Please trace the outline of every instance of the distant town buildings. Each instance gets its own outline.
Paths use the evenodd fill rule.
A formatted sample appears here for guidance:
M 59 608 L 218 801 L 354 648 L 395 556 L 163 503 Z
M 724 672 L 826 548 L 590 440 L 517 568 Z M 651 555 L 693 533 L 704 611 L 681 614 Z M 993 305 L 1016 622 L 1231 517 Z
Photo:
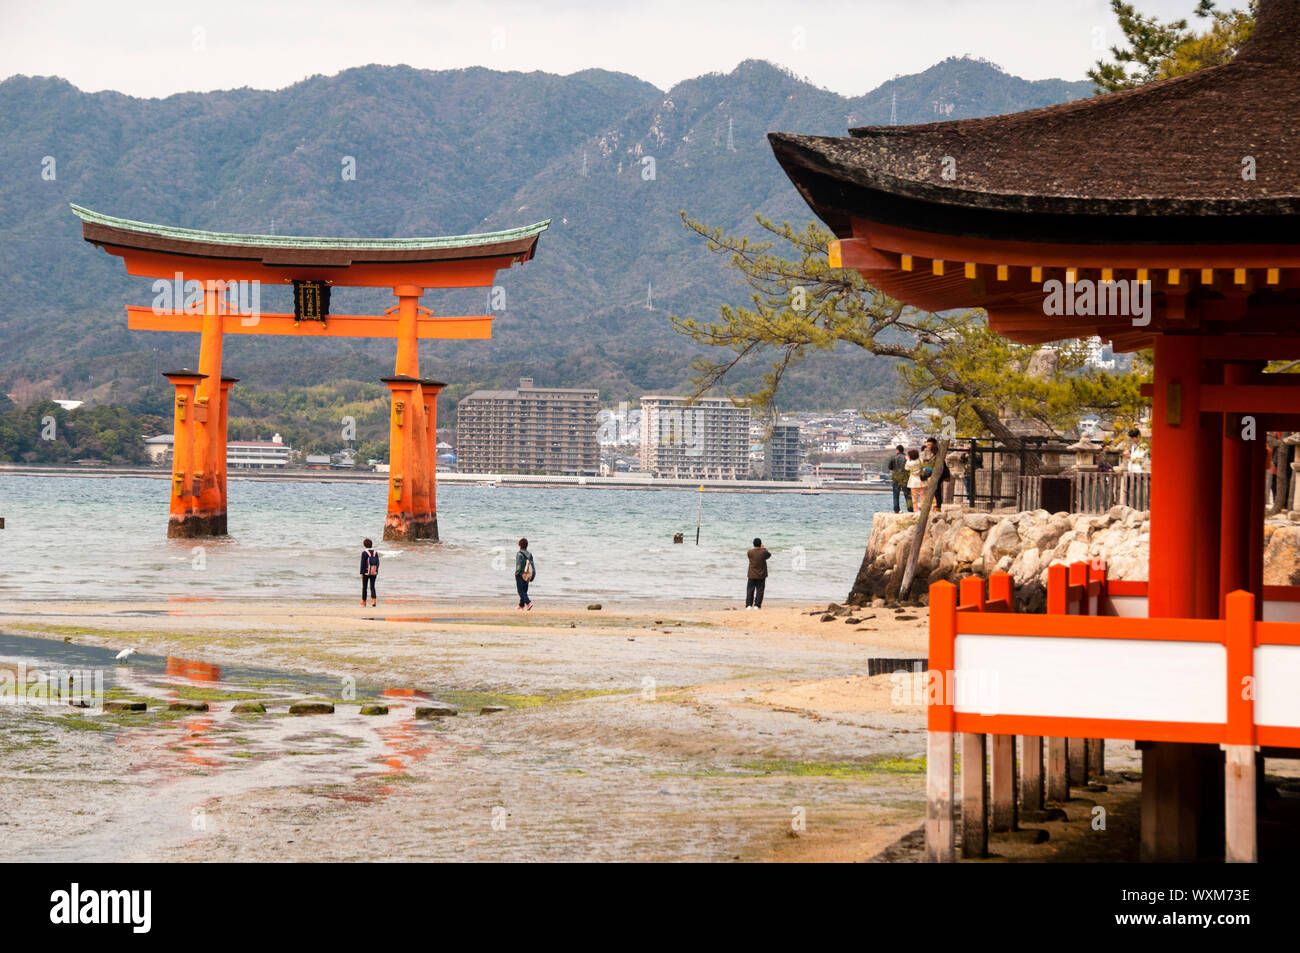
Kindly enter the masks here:
M 750 408 L 736 406 L 727 398 L 703 397 L 688 406 L 683 396 L 646 395 L 641 398 L 640 466 L 642 470 L 660 477 L 700 479 L 745 479 L 749 473 L 749 448 Z
M 290 466 L 294 458 L 294 451 L 284 443 L 280 433 L 275 433 L 270 441 L 227 441 L 227 467 L 233 469 L 283 468 Z M 151 463 L 170 466 L 173 457 L 174 435 L 170 433 L 144 439 Z
M 822 462 L 813 466 L 811 474 L 814 479 L 825 481 L 848 481 L 859 482 L 865 480 L 870 470 L 861 463 L 845 462 Z
M 458 407 L 456 463 L 461 472 L 579 475 L 594 475 L 599 471 L 600 463 L 596 434 L 599 397 L 596 389 L 536 388 L 531 378 L 522 378 L 517 390 L 480 390 L 462 399 Z
M 269 441 L 227 441 L 227 468 L 282 468 L 289 465 L 292 455 L 292 449 L 285 445 L 280 434 L 276 433 Z

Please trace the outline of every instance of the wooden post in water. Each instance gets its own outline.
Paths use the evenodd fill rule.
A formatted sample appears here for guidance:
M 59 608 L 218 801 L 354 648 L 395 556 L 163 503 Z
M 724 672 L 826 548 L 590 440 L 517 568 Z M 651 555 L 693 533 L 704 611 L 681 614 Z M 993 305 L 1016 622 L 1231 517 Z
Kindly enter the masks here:
M 699 503 L 697 511 L 697 530 L 695 542 L 698 547 L 700 538 L 700 532 L 702 520 L 702 502 L 704 490 L 703 484 L 699 486 Z

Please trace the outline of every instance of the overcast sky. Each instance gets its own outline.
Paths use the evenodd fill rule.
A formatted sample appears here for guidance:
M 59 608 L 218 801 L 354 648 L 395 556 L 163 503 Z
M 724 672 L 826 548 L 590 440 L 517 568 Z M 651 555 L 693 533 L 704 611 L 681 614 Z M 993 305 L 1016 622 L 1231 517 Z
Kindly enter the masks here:
M 728 71 L 747 57 L 771 60 L 824 87 L 849 95 L 862 94 L 897 74 L 917 72 L 952 54 L 985 57 L 1024 78 L 1079 78 L 1104 49 L 1120 40 L 1107 0 L 579 0 L 500 2 L 493 0 L 294 0 L 224 0 L 215 3 L 180 0 L 0 0 L 0 74 L 58 75 L 89 92 L 110 89 L 147 97 L 234 87 L 281 88 L 306 77 L 372 63 L 441 69 L 480 65 L 497 69 L 567 73 L 593 67 L 628 72 L 664 88 L 709 71 Z M 1167 19 L 1190 15 L 1195 0 L 1135 0 L 1139 10 Z

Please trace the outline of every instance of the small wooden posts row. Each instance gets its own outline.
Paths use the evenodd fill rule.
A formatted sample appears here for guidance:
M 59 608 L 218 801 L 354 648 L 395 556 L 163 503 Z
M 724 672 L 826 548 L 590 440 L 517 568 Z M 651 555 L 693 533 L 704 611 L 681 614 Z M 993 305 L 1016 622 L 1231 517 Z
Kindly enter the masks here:
M 989 834 L 1017 831 L 1022 820 L 1047 821 L 1046 801 L 1067 802 L 1071 785 L 1083 785 L 1103 772 L 1104 747 L 1099 739 L 1075 739 L 1022 736 L 1017 751 L 1017 736 L 961 732 L 961 774 L 962 858 L 987 857 Z M 1090 580 L 1088 565 L 1080 563 L 1074 567 L 1054 566 L 1049 571 L 1050 583 L 1067 598 L 1049 602 L 1049 612 L 1074 609 L 1074 615 L 1094 610 L 1104 577 L 1104 568 L 1095 566 Z M 1013 581 L 1007 573 L 993 573 L 986 582 L 976 575 L 961 580 L 955 613 L 1013 611 Z M 927 845 L 951 844 L 955 849 L 955 831 L 943 831 L 945 817 L 950 816 L 951 774 L 945 780 L 942 765 L 930 764 L 931 795 L 927 819 Z M 932 717 L 927 743 L 937 757 L 952 756 L 956 732 L 936 730 Z M 944 681 L 954 669 L 954 659 L 936 657 L 938 647 L 931 645 L 932 666 Z M 941 681 L 945 704 L 933 707 L 942 720 L 945 708 L 950 719 L 956 688 Z M 933 589 L 932 598 L 952 598 L 952 589 Z M 1082 581 L 1066 590 L 1065 582 L 1069 571 Z M 929 860 L 951 860 L 928 847 Z M 932 601 L 931 611 L 950 611 Z

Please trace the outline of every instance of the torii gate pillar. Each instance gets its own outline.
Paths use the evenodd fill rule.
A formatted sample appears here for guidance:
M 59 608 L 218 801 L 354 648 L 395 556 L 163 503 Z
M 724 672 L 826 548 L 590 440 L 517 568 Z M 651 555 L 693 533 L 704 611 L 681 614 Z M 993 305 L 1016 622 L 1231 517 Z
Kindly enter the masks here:
M 391 392 L 388 505 L 383 538 L 387 540 L 407 541 L 438 538 L 433 477 L 433 460 L 428 451 L 431 445 L 428 434 L 430 414 L 426 412 L 427 402 L 436 402 L 436 390 L 426 395 L 423 380 L 405 375 L 382 379 Z M 428 382 L 440 389 L 442 385 Z
M 419 299 L 425 289 L 421 286 L 403 284 L 393 287 L 397 299 L 397 347 L 395 376 L 383 379 L 392 394 L 390 417 L 390 469 L 388 506 L 383 539 L 403 541 L 438 538 L 435 495 L 436 397 L 442 383 L 420 379 L 418 344 Z
M 170 489 L 168 536 L 186 538 L 202 534 L 195 532 L 196 522 L 193 516 L 201 474 L 201 462 L 195 459 L 195 416 L 197 387 L 207 376 L 187 369 L 163 374 L 175 388 L 174 413 L 173 471 Z

